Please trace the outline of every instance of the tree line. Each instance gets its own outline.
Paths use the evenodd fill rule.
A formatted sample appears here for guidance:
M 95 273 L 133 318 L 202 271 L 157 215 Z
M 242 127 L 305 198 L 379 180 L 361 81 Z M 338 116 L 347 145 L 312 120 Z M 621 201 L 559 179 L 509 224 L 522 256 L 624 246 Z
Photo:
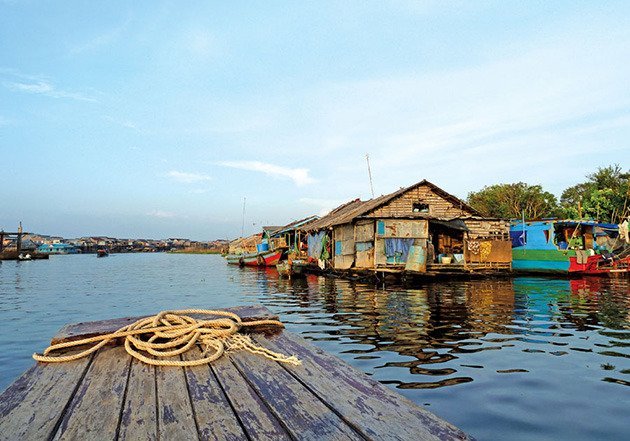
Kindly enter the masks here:
M 596 172 L 586 175 L 586 181 L 563 190 L 559 201 L 555 195 L 543 189 L 541 185 L 530 185 L 523 182 L 508 184 L 497 184 L 485 187 L 479 191 L 468 193 L 467 203 L 485 216 L 511 219 L 520 218 L 524 215 L 526 219 L 552 218 L 591 219 L 614 223 L 621 222 L 630 215 L 630 170 L 624 172 L 621 166 L 615 165 L 598 168 Z

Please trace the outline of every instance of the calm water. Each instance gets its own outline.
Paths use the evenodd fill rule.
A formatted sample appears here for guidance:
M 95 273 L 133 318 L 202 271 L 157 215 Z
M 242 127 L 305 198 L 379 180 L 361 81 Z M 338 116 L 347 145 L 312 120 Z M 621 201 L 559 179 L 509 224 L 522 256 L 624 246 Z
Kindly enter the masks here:
M 261 303 L 279 315 L 289 328 L 480 439 L 627 439 L 630 426 L 630 286 L 628 279 L 616 280 L 599 279 L 573 280 L 522 278 L 511 280 L 441 282 L 418 286 L 414 289 L 390 288 L 386 290 L 341 280 L 310 276 L 306 279 L 290 281 L 279 279 L 275 270 L 262 271 L 229 267 L 216 255 L 127 254 L 97 260 L 94 255 L 54 256 L 48 261 L 0 262 L 0 391 L 33 363 L 29 355 L 44 348 L 56 330 L 66 323 L 131 315 L 149 315 L 164 309 L 195 307 L 209 308 Z

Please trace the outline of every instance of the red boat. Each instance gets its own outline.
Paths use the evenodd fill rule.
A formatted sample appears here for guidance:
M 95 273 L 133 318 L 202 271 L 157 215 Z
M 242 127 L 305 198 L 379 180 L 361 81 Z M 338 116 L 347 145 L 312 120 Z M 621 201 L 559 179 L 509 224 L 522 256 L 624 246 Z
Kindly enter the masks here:
M 229 254 L 225 256 L 228 263 L 241 266 L 275 266 L 282 255 L 283 250 L 269 250 L 258 253 L 236 254 Z
M 577 257 L 569 257 L 569 273 L 572 274 L 595 275 L 607 275 L 630 274 L 630 256 L 620 258 L 611 254 L 609 258 L 606 258 L 602 255 L 595 255 L 587 257 L 589 258 L 583 263 L 577 263 L 578 261 Z

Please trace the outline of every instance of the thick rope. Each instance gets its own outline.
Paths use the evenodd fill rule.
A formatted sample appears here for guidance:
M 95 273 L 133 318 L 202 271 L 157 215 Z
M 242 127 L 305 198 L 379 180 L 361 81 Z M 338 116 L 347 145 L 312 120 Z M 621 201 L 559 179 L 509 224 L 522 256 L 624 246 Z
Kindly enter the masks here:
M 40 362 L 67 362 L 85 357 L 101 348 L 113 340 L 124 337 L 124 347 L 131 356 L 147 364 L 162 366 L 195 366 L 209 363 L 216 360 L 227 352 L 242 350 L 261 355 L 275 361 L 297 365 L 302 363 L 294 356 L 287 356 L 256 345 L 249 336 L 238 333 L 242 327 L 266 325 L 284 327 L 281 321 L 273 320 L 263 320 L 243 322 L 237 314 L 225 311 L 198 309 L 188 309 L 184 310 L 163 311 L 154 316 L 141 319 L 112 333 L 48 346 L 42 354 L 34 353 L 33 358 Z M 185 353 L 197 345 L 203 346 L 202 358 L 196 359 L 178 360 L 164 359 Z M 73 355 L 52 355 L 51 353 L 67 348 L 86 345 L 96 343 L 89 348 Z M 224 318 L 217 318 L 198 320 L 187 314 L 197 314 Z

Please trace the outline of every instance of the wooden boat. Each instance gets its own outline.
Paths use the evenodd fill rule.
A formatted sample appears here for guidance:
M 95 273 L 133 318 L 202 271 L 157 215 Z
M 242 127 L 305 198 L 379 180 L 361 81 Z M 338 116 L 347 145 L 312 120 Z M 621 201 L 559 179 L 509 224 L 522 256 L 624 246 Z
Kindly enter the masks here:
M 292 269 L 291 265 L 287 260 L 276 263 L 276 268 L 280 276 L 283 277 L 290 278 L 292 274 Z
M 268 439 L 279 440 L 306 439 L 417 440 L 469 440 L 467 434 L 337 358 L 290 332 L 260 325 L 250 335 L 255 344 L 280 353 L 297 355 L 302 366 L 281 366 L 278 362 L 243 351 L 233 351 L 210 364 L 196 367 L 150 366 L 131 358 L 123 347 L 107 345 L 97 350 L 92 356 L 65 363 L 36 363 L 0 395 L 0 440 L 78 439 Z M 53 339 L 53 344 L 111 333 L 140 317 L 66 325 Z M 268 310 L 253 306 L 229 309 L 246 321 L 279 319 Z M 204 349 L 194 345 L 182 358 L 198 358 Z
M 620 238 L 617 225 L 592 221 L 562 220 L 523 221 L 512 221 L 510 232 L 512 242 L 512 267 L 514 271 L 574 275 L 597 275 L 630 274 L 630 255 L 629 251 L 619 252 L 625 242 Z
M 225 257 L 229 265 L 230 264 L 244 266 L 273 266 L 278 263 L 282 254 L 283 250 L 268 250 L 266 251 L 253 253 L 233 254 L 227 254 Z
M 292 273 L 295 275 L 301 275 L 305 273 L 305 270 L 308 265 L 308 263 L 304 260 L 293 260 L 292 263 Z

